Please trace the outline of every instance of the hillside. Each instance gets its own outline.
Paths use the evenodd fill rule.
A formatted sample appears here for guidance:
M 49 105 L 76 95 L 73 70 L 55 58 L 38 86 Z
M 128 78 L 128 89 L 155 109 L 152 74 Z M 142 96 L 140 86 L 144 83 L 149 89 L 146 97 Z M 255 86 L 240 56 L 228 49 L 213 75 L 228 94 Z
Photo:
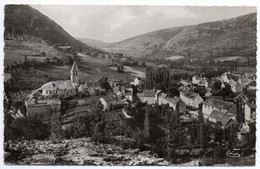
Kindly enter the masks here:
M 190 57 L 209 57 L 232 56 L 256 56 L 256 12 L 251 14 L 245 15 L 231 19 L 205 23 L 189 26 L 184 26 L 155 31 L 127 39 L 110 45 L 104 49 L 111 52 L 121 52 L 125 55 L 138 58 L 142 57 L 153 58 L 163 58 L 175 55 Z
M 94 39 L 88 38 L 76 38 L 83 43 L 84 43 L 89 46 L 100 49 L 104 48 L 110 44 L 108 43 Z
M 5 5 L 5 18 L 4 22 L 5 30 L 5 37 L 10 36 L 30 36 L 42 39 L 44 41 L 50 45 L 71 45 L 77 50 L 90 50 L 88 51 L 96 50 L 79 41 L 74 38 L 68 33 L 59 25 L 55 22 L 35 9 L 27 5 Z

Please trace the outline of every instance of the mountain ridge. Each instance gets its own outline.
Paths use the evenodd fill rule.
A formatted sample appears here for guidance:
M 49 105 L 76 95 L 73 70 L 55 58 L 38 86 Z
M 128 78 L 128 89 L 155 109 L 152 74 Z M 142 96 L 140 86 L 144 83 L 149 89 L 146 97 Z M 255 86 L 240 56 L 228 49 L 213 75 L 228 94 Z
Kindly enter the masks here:
M 73 37 L 58 24 L 53 20 L 32 7 L 28 5 L 5 5 L 5 11 L 4 28 L 5 26 L 4 35 L 6 36 L 11 34 L 13 36 L 20 36 L 29 35 L 33 37 L 40 38 L 46 42 L 51 45 L 72 45 L 75 49 L 80 51 L 85 50 L 91 51 L 96 50 L 89 46 L 81 42 Z
M 76 37 L 76 39 L 77 39 L 83 43 L 91 47 L 92 47 L 96 48 L 101 49 L 109 45 L 111 43 L 106 42 L 91 38 L 84 38 Z
M 208 57 L 216 57 L 232 55 L 256 56 L 256 13 L 252 13 L 250 14 L 244 15 L 234 18 L 217 21 L 208 22 L 195 25 L 182 26 L 159 30 L 154 31 L 132 37 L 112 44 L 103 49 L 110 52 L 121 52 L 127 56 L 139 58 L 142 57 L 147 58 L 163 58 L 175 55 L 183 55 L 189 57 L 197 57 L 201 56 Z

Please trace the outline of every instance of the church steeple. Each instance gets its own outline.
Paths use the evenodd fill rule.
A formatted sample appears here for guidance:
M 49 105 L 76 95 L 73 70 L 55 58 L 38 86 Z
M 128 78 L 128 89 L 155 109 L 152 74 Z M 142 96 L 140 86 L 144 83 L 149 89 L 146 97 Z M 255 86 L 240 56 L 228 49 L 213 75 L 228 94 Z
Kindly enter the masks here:
M 71 69 L 71 83 L 75 86 L 79 85 L 79 69 L 75 61 L 74 62 Z

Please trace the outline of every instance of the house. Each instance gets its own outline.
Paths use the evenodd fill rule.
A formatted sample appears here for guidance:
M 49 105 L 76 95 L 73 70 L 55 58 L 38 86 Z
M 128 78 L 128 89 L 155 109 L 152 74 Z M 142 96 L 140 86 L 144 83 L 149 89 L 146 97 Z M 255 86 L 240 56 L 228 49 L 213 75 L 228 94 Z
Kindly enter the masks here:
M 238 82 L 238 83 L 242 85 L 242 87 L 244 87 L 252 81 L 248 78 L 244 77 L 243 77 L 239 79 Z
M 28 99 L 30 100 L 25 101 L 25 104 L 27 112 L 27 117 L 33 117 L 38 119 L 44 122 L 47 121 L 49 121 L 51 118 L 52 113 L 60 112 L 61 108 L 61 101 L 58 99 L 40 100 L 34 98 Z
M 191 82 L 187 80 L 181 79 L 180 82 L 183 86 L 188 86 L 193 84 Z
M 133 92 L 127 92 L 125 95 L 125 99 L 128 100 L 133 101 Z
M 196 75 L 192 77 L 192 84 L 196 84 L 195 85 L 199 84 L 202 78 L 203 77 L 201 77 L 197 75 Z
M 236 108 L 235 104 L 234 104 L 230 102 L 225 101 L 213 98 L 208 98 L 203 104 L 202 108 L 202 112 L 204 116 L 205 119 L 209 118 L 209 116 L 212 112 L 214 110 L 221 112 L 225 114 L 227 114 L 235 120 L 236 120 Z
M 212 96 L 212 93 L 209 91 L 208 90 L 205 94 L 205 96 L 206 98 Z
M 233 124 L 232 122 L 235 120 L 233 119 L 227 115 L 227 114 L 220 111 L 214 110 L 213 110 L 209 116 L 208 119 L 209 121 L 214 123 L 219 124 L 224 128 L 228 127 L 230 125 L 228 124 Z
M 193 108 L 199 108 L 199 106 L 203 101 L 203 100 L 199 94 L 193 92 L 190 88 L 182 86 L 179 88 L 180 94 L 180 99 L 184 102 L 186 106 L 189 106 Z
M 231 89 L 234 93 L 238 93 L 242 92 L 242 85 L 237 82 L 233 80 L 231 80 L 229 84 L 230 84 L 231 88 Z
M 99 100 L 101 103 L 103 107 L 103 111 L 110 111 L 114 109 L 116 109 L 123 108 L 127 103 L 125 101 L 121 100 L 122 101 L 117 101 L 115 97 L 114 98 L 112 94 L 109 94 L 105 96 L 102 96 Z
M 200 76 L 195 75 L 195 76 L 192 77 L 192 84 L 198 85 L 199 86 L 203 86 L 207 88 L 208 84 L 207 78 Z
M 36 91 L 40 92 L 42 96 L 47 97 L 52 97 L 56 95 L 56 96 L 61 97 L 73 96 L 76 95 L 76 90 L 73 86 L 70 80 L 65 80 L 67 81 L 52 81 L 43 85 L 42 86 L 42 87 L 36 90 Z
M 30 94 L 29 98 L 32 98 L 36 93 L 41 95 L 46 98 L 50 98 L 55 96 L 60 97 L 65 97 L 72 96 L 76 95 L 76 91 L 79 84 L 79 70 L 77 66 L 76 62 L 74 62 L 71 71 L 71 78 L 72 79 L 68 80 L 52 81 L 47 83 L 43 85 L 38 89 L 32 92 L 32 94 Z
M 109 95 L 103 96 L 99 99 L 103 107 L 103 111 L 108 111 L 112 110 L 112 102 L 116 100 L 111 94 Z
M 245 84 L 245 89 L 248 90 L 255 91 L 256 89 L 256 81 L 253 81 L 251 82 L 246 85 Z
M 115 86 L 114 88 L 113 86 L 113 91 L 116 95 L 116 93 L 121 92 L 123 96 L 124 94 L 125 96 L 126 91 L 126 87 L 124 86 Z
M 230 72 L 226 72 L 222 74 L 220 78 L 221 81 L 226 83 L 230 83 L 230 80 L 232 80 L 232 74 Z
M 168 102 L 170 108 L 173 108 L 174 112 L 176 110 L 181 100 L 181 99 L 177 97 L 172 97 L 174 98 L 166 98 L 166 99 Z
M 78 91 L 83 93 L 84 94 L 88 93 L 88 87 L 87 83 L 83 83 L 85 84 L 80 84 L 78 88 Z
M 143 82 L 142 82 L 141 78 L 137 77 L 136 77 L 133 82 L 131 82 L 132 85 L 137 86 L 141 86 Z
M 246 102 L 244 107 L 245 119 L 245 123 L 248 124 L 248 123 L 252 123 L 256 122 L 256 105 L 253 103 Z
M 169 101 L 165 98 L 167 98 L 167 94 L 160 91 L 161 92 L 157 91 L 156 94 L 157 99 L 156 97 L 157 103 L 160 105 L 169 103 L 167 102 Z
M 141 101 L 141 102 L 145 103 L 146 101 L 148 104 L 152 104 L 156 103 L 155 92 L 154 90 L 143 90 L 143 93 L 137 93 L 137 95 Z

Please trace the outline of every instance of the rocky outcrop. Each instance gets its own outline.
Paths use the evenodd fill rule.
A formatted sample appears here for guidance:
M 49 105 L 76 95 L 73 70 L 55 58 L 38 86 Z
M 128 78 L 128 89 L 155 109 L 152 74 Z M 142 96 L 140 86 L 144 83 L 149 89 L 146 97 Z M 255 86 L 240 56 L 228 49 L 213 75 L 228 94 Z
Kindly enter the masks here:
M 76 139 L 64 140 L 59 143 L 53 143 L 47 140 L 43 141 L 36 140 L 28 141 L 24 140 L 19 142 L 11 141 L 4 143 L 5 155 L 5 164 L 36 164 L 38 165 L 45 164 L 52 165 L 50 164 L 61 165 L 170 165 L 170 163 L 162 158 L 158 158 L 157 154 L 150 151 L 139 151 L 139 149 L 123 149 L 119 146 L 114 145 L 110 144 L 101 144 L 92 142 L 87 138 Z

